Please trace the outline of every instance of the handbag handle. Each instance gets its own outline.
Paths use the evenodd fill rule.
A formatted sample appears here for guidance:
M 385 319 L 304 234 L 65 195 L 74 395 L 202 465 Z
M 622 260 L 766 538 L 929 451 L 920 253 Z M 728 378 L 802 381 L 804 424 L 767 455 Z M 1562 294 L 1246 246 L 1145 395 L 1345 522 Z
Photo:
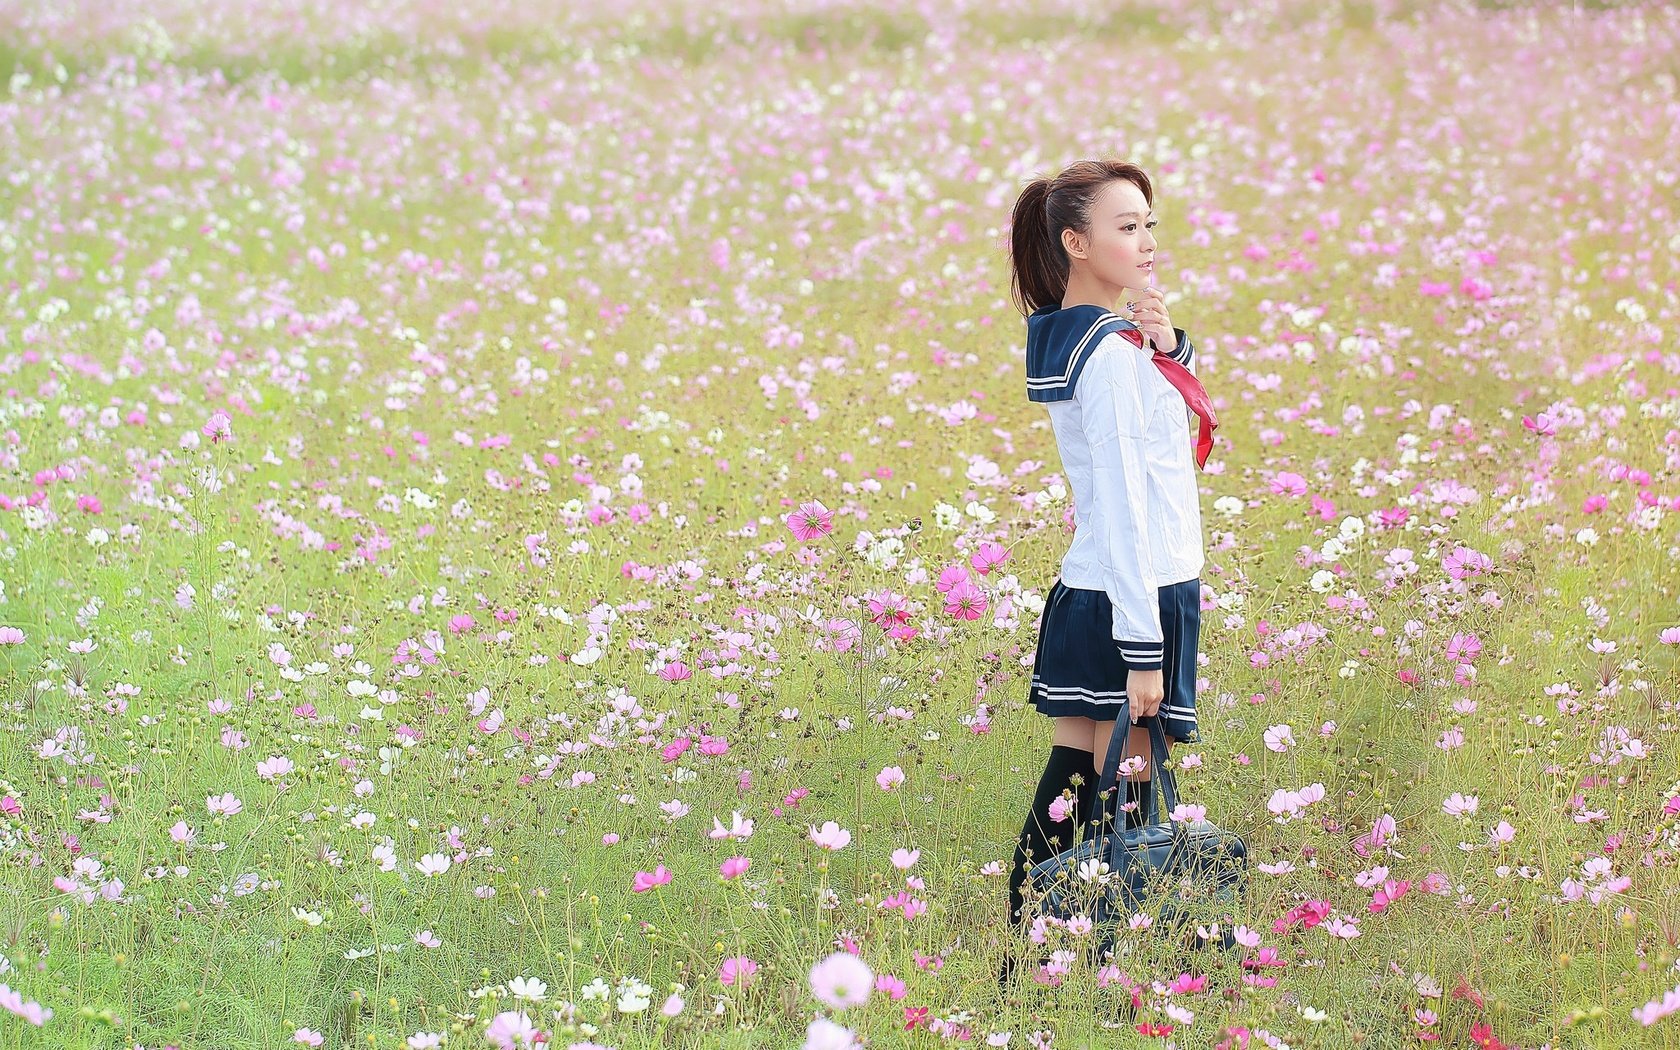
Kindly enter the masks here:
M 1168 747 L 1159 714 L 1143 718 L 1149 734 L 1154 765 L 1154 777 L 1161 786 L 1161 804 L 1168 815 L 1178 806 L 1178 795 L 1175 775 L 1164 764 L 1169 760 Z M 1119 767 L 1129 725 L 1130 697 L 1121 701 L 1119 712 L 1110 740 L 1098 788 L 1099 799 L 1117 784 L 1119 776 Z M 1162 810 L 1158 809 L 1156 813 L 1149 814 L 1149 824 L 1168 822 L 1155 819 Z

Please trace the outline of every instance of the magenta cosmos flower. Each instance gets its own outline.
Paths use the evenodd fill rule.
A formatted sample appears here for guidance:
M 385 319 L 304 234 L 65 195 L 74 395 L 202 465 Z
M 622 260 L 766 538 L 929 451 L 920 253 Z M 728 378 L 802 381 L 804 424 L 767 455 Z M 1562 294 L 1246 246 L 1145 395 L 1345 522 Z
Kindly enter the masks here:
M 965 581 L 953 587 L 946 593 L 944 611 L 952 617 L 965 620 L 977 620 L 987 609 L 987 601 L 984 593 L 970 582 Z

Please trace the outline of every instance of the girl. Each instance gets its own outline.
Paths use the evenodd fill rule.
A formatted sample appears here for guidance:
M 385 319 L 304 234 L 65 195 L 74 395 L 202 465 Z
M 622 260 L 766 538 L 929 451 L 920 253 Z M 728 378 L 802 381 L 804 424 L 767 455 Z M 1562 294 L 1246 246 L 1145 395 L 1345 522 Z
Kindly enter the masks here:
M 1052 748 L 1017 844 L 1010 880 L 1010 919 L 1019 922 L 1027 869 L 1072 845 L 1077 820 L 1099 835 L 1118 807 L 1132 827 L 1155 820 L 1146 718 L 1159 717 L 1170 743 L 1197 741 L 1195 702 L 1203 541 L 1195 468 L 1204 465 L 1217 421 L 1194 371 L 1194 347 L 1181 329 L 1173 328 L 1162 294 L 1151 286 L 1154 249 L 1151 182 L 1139 167 L 1116 161 L 1083 161 L 1025 187 L 1011 219 L 1012 282 L 1018 306 L 1027 317 L 1027 387 L 1029 400 L 1046 404 L 1072 495 L 1077 531 L 1043 609 L 1030 693 L 1032 705 L 1055 720 Z M 1130 723 L 1123 756 L 1145 763 L 1126 783 L 1126 803 L 1094 797 L 1122 699 L 1130 698 Z M 1052 821 L 1049 804 L 1071 792 L 1074 820 Z M 1187 435 L 1187 407 L 1201 418 L 1196 440 Z M 1013 970 L 1008 957 L 1000 980 Z

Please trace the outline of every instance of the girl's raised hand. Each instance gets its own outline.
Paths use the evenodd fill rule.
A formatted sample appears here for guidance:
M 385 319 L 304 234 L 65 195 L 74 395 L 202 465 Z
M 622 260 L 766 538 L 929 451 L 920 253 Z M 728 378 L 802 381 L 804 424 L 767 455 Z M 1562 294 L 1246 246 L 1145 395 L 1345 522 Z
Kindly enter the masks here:
M 1147 334 L 1154 344 L 1153 348 L 1148 348 L 1152 353 L 1154 348 L 1170 352 L 1176 345 L 1176 337 L 1164 299 L 1164 295 L 1158 288 L 1149 287 L 1127 301 L 1125 316 Z

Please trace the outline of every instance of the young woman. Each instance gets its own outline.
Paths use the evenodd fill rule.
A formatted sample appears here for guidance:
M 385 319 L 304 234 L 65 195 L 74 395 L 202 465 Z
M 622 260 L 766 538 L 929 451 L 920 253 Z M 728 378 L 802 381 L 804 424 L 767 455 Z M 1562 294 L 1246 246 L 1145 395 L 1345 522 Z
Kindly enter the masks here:
M 1155 244 L 1151 183 L 1140 167 L 1116 161 L 1083 161 L 1025 187 L 1010 221 L 1015 299 L 1027 319 L 1027 386 L 1029 399 L 1047 406 L 1074 504 L 1077 531 L 1044 607 L 1030 691 L 1031 704 L 1056 720 L 1050 754 L 1017 844 L 1010 881 L 1010 920 L 1020 922 L 1026 872 L 1032 865 L 1073 845 L 1076 820 L 1095 835 L 1122 809 L 1130 826 L 1148 822 L 1154 802 L 1146 718 L 1160 717 L 1170 743 L 1196 741 L 1195 689 L 1204 544 L 1195 469 L 1205 464 L 1217 422 L 1195 373 L 1194 347 L 1181 329 L 1173 328 L 1162 294 L 1151 285 Z M 1143 760 L 1143 768 L 1126 780 L 1126 802 L 1094 797 L 1121 702 L 1130 698 L 1130 722 L 1123 758 Z M 1052 821 L 1049 804 L 1068 792 L 1075 819 Z M 1200 417 L 1199 434 L 1190 438 L 1187 410 Z

